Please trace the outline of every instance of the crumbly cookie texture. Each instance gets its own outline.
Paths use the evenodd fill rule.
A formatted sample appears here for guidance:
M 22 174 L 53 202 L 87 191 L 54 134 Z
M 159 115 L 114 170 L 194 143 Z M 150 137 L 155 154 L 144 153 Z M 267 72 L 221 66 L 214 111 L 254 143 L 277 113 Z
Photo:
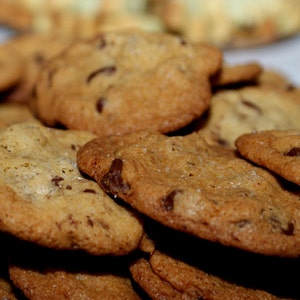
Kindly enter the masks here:
M 199 129 L 199 133 L 207 135 L 207 140 L 211 143 L 218 143 L 235 148 L 235 139 L 240 135 L 254 131 L 262 130 L 300 128 L 300 101 L 295 92 L 269 86 L 248 86 L 243 88 L 223 90 L 216 93 L 212 96 L 211 104 L 205 119 L 200 120 Z
M 159 299 L 164 296 L 170 299 L 212 299 L 216 300 L 229 299 L 254 299 L 252 300 L 265 299 L 280 299 L 264 291 L 246 288 L 227 282 L 215 276 L 210 275 L 201 270 L 160 252 L 156 251 L 151 255 L 149 260 L 142 258 L 132 264 L 130 269 L 134 279 L 153 299 Z
M 290 181 L 299 185 L 300 185 L 300 129 L 291 129 L 289 130 L 272 130 L 249 133 L 241 136 L 236 140 L 236 146 L 241 155 L 257 164 L 269 169 Z
M 21 239 L 33 242 L 48 247 L 66 249 L 81 249 L 94 254 L 122 254 L 130 252 L 136 248 L 141 238 L 143 230 L 141 223 L 133 214 L 118 205 L 102 191 L 94 181 L 84 178 L 77 168 L 76 159 L 77 150 L 85 143 L 95 137 L 93 133 L 80 131 L 49 129 L 35 122 L 33 123 L 20 123 L 0 130 L 0 188 L 1 192 L 0 201 L 1 210 L 0 215 L 0 230 L 11 234 Z
M 109 193 L 122 199 L 142 213 L 169 227 L 195 235 L 202 238 L 254 252 L 272 255 L 293 256 L 299 255 L 300 249 L 299 237 L 300 233 L 298 224 L 300 209 L 298 196 L 284 189 L 273 175 L 259 167 L 254 166 L 236 155 L 233 149 L 207 144 L 204 138 L 197 134 L 193 134 L 183 137 L 168 137 L 156 132 L 143 131 L 121 136 L 114 136 L 96 139 L 83 146 L 78 153 L 78 165 L 81 170 L 96 180 L 101 187 Z
M 68 128 L 89 130 L 100 136 L 114 134 L 121 134 L 138 130 L 150 128 L 165 132 L 173 131 L 186 125 L 194 119 L 200 116 L 209 106 L 211 93 L 209 79 L 221 66 L 222 56 L 219 50 L 207 45 L 190 43 L 177 36 L 159 33 L 147 33 L 139 31 L 122 31 L 120 32 L 106 32 L 92 39 L 78 42 L 51 61 L 43 68 L 36 86 L 36 94 L 35 109 L 39 118 L 46 124 L 51 126 L 60 123 Z

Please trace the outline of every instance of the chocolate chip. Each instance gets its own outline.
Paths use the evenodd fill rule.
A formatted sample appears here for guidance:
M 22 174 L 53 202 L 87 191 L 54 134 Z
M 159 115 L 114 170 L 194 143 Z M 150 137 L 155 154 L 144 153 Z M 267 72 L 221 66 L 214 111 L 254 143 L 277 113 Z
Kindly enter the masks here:
M 97 102 L 96 104 L 96 108 L 99 113 L 101 113 L 103 109 L 104 105 L 104 104 L 106 101 L 107 100 L 103 97 L 100 97 Z
M 48 87 L 52 87 L 53 78 L 57 70 L 55 69 L 53 69 L 49 71 L 48 74 Z
M 227 146 L 225 147 L 229 146 L 229 144 L 226 140 L 221 138 L 222 137 L 218 137 L 217 139 L 217 143 L 221 146 Z
M 248 220 L 242 220 L 238 222 L 237 221 L 237 226 L 240 228 L 242 228 L 246 226 L 251 224 L 252 223 Z
M 44 58 L 43 54 L 39 53 L 35 53 L 33 57 L 33 59 L 36 63 L 40 65 L 45 61 L 45 56 Z
M 166 196 L 161 199 L 162 205 L 166 211 L 170 211 L 173 210 L 174 204 L 174 199 L 177 194 L 183 192 L 179 190 L 174 190 Z
M 285 153 L 284 154 L 284 155 L 289 156 L 300 156 L 300 148 L 298 147 L 294 147 L 292 148 L 288 151 Z
M 99 48 L 102 49 L 106 47 L 106 41 L 103 36 L 100 36 L 100 39 Z
M 72 150 L 77 151 L 77 146 L 73 144 L 72 143 L 71 148 Z
M 70 225 L 77 227 L 77 224 L 78 226 L 79 222 L 73 218 L 73 214 L 69 214 L 67 218 L 68 218 L 68 221 Z
M 95 190 L 91 189 L 86 189 L 82 191 L 86 193 L 91 193 L 95 194 L 97 192 Z
M 246 100 L 242 100 L 241 102 L 246 106 L 255 110 L 261 115 L 263 114 L 262 110 L 258 106 L 251 102 Z
M 100 182 L 100 185 L 108 192 L 112 194 L 115 198 L 120 193 L 125 193 L 129 191 L 130 187 L 128 184 L 123 181 L 122 176 L 123 162 L 121 159 L 117 158 L 115 159 L 114 159 L 109 170 L 107 174 L 106 173 Z
M 87 83 L 90 83 L 94 78 L 95 77 L 100 74 L 106 75 L 110 75 L 114 74 L 117 70 L 116 66 L 110 65 L 111 66 L 106 66 L 96 70 L 90 74 L 87 78 Z
M 91 220 L 89 216 L 87 216 L 87 224 L 92 227 L 94 226 L 94 222 Z
M 289 221 L 287 228 L 281 228 L 282 233 L 288 236 L 290 236 L 294 234 L 294 224 L 290 222 Z
M 72 186 L 71 185 L 67 185 L 66 188 L 68 190 L 72 190 Z
M 52 181 L 56 186 L 60 187 L 60 181 L 64 180 L 64 178 L 59 176 L 55 176 L 51 179 L 51 183 Z
M 284 226 L 276 216 L 272 216 L 270 219 L 271 223 L 274 228 L 280 228 L 281 233 L 285 235 L 290 236 L 294 234 L 294 226 L 292 222 L 288 222 L 287 226 Z
M 180 37 L 180 44 L 184 46 L 187 45 L 187 41 L 182 37 Z

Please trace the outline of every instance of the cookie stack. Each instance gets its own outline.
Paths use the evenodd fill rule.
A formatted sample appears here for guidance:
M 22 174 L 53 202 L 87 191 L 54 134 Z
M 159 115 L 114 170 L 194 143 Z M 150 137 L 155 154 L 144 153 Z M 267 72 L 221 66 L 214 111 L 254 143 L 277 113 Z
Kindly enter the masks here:
M 255 63 L 231 66 L 223 61 L 221 50 L 209 44 L 196 42 L 168 33 L 128 29 L 104 31 L 91 37 L 62 39 L 52 33 L 26 34 L 13 38 L 1 47 L 1 76 L 6 80 L 1 86 L 0 121 L 0 237 L 2 242 L 0 294 L 10 299 L 162 299 L 300 299 L 297 279 L 299 275 L 300 235 L 299 171 L 300 97 L 299 88 L 292 85 L 287 78 Z

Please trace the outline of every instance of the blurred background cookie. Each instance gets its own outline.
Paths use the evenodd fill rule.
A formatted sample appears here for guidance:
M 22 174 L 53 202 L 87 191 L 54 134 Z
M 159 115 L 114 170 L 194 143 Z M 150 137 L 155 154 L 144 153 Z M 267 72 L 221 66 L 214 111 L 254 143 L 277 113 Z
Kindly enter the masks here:
M 298 0 L 247 0 L 243 1 L 231 0 L 214 0 L 210 1 L 196 0 L 142 0 L 138 1 L 120 0 L 91 0 L 87 1 L 71 0 L 58 1 L 44 0 L 17 0 L 13 1 L 0 0 L 0 23 L 19 30 L 46 32 L 58 30 L 65 33 L 70 33 L 81 36 L 93 33 L 108 27 L 118 28 L 133 26 L 149 30 L 174 32 L 182 35 L 194 41 L 209 42 L 222 48 L 235 47 L 245 47 L 268 43 L 287 37 L 299 32 L 300 28 L 300 4 Z
M 150 0 L 152 9 L 162 18 L 168 30 L 182 34 L 190 39 L 194 41 L 207 41 L 224 48 L 233 47 L 245 47 L 272 42 L 276 40 L 281 39 L 296 33 L 300 31 L 300 2 L 296 0 L 280 1 L 282 0 L 248 0 L 244 1 L 230 0 L 214 0 L 210 1 L 196 0 Z
M 104 28 L 108 25 L 120 28 L 123 27 L 133 26 L 151 30 L 161 30 L 164 26 L 158 15 L 150 14 L 147 10 L 148 4 L 147 0 L 132 1 L 124 0 L 107 0 L 103 1 L 97 0 L 80 1 L 76 0 L 66 0 L 60 1 L 44 0 L 20 0 L 14 1 L 0 0 L 0 23 L 1 23 L 20 31 L 31 31 L 42 32 L 57 31 L 78 36 L 83 36 L 90 35 Z

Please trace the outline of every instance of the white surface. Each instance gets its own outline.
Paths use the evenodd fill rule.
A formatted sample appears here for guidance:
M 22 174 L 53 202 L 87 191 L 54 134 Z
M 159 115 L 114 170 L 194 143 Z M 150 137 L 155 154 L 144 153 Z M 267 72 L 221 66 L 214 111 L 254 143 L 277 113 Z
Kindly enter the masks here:
M 1 43 L 8 39 L 13 33 L 14 32 L 5 28 L 1 27 L 0 28 L 0 43 Z
M 277 71 L 288 77 L 293 84 L 300 86 L 300 35 L 272 44 L 260 47 L 248 49 L 240 49 L 224 51 L 224 61 L 230 64 L 235 64 L 251 62 L 259 62 L 263 67 Z M 3 42 L 11 36 L 13 32 L 6 29 L 0 27 L 0 42 Z
M 261 63 L 262 66 L 269 69 L 275 70 L 280 72 L 289 78 L 294 85 L 300 86 L 300 35 L 288 39 L 268 45 L 256 48 L 239 50 L 239 49 L 227 51 L 224 52 L 224 60 L 229 64 L 235 64 L 254 61 Z

